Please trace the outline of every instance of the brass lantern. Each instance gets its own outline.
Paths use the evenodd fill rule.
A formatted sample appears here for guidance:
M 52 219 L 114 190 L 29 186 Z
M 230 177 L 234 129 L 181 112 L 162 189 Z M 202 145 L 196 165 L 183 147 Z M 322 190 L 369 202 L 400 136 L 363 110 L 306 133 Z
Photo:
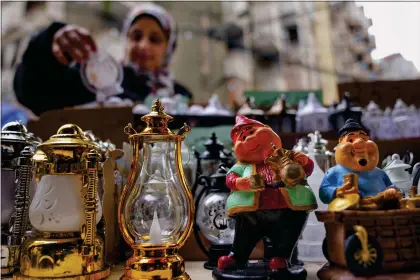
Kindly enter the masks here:
M 28 212 L 31 194 L 33 194 L 34 186 L 32 180 L 34 172 L 32 159 L 33 153 L 39 143 L 37 138 L 28 132 L 25 126 L 21 122 L 14 121 L 4 125 L 1 132 L 1 144 L 2 148 L 1 155 L 1 234 L 1 275 L 5 275 L 12 274 L 19 262 L 20 249 L 21 241 L 25 232 L 29 229 Z
M 178 253 L 178 249 L 184 244 L 192 229 L 194 208 L 191 193 L 184 174 L 182 162 L 181 145 L 191 127 L 185 124 L 176 135 L 168 129 L 168 121 L 172 120 L 172 117 L 163 112 L 164 108 L 158 98 L 152 107 L 152 112 L 140 118 L 146 123 L 146 128 L 138 134 L 129 123 L 125 130 L 128 135 L 133 149 L 133 155 L 132 168 L 125 187 L 122 193 L 118 209 L 118 217 L 121 231 L 125 240 L 132 248 L 134 252 L 133 256 L 127 260 L 124 274 L 122 279 L 132 280 L 137 279 L 174 279 L 181 280 L 190 278 L 185 271 L 184 261 Z M 174 167 L 171 163 L 171 148 L 174 144 L 175 148 L 175 156 Z M 139 150 L 143 148 L 143 163 L 140 165 Z
M 70 124 L 60 127 L 55 135 L 51 136 L 49 140 L 38 146 L 38 151 L 33 157 L 36 164 L 36 168 L 38 184 L 29 211 L 29 219 L 34 231 L 28 232 L 21 247 L 20 272 L 15 273 L 13 279 L 102 279 L 110 275 L 110 270 L 103 260 L 103 241 L 96 233 L 96 226 L 102 215 L 101 205 L 98 201 L 98 173 L 100 157 L 97 146 L 91 143 L 83 134 L 82 130 L 77 125 Z

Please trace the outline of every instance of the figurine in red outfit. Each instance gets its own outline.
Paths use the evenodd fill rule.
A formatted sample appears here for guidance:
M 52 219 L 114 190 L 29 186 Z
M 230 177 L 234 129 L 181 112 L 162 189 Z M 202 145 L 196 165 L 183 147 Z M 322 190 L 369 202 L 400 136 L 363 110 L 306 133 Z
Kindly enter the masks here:
M 237 116 L 236 123 L 231 132 L 231 137 L 234 144 L 234 151 L 238 161 L 229 171 L 226 179 L 227 185 L 232 191 L 227 201 L 227 215 L 234 217 L 236 221 L 235 236 L 231 253 L 227 256 L 220 257 L 218 263 L 219 271 L 242 269 L 246 267 L 250 253 L 261 239 L 266 237 L 271 240 L 278 254 L 269 261 L 269 268 L 273 271 L 287 269 L 288 261 L 306 222 L 309 211 L 317 208 L 316 199 L 311 189 L 305 184 L 306 179 L 294 184 L 291 179 L 299 177 L 299 167 L 304 178 L 312 173 L 314 165 L 313 161 L 304 154 L 283 149 L 280 137 L 269 127 L 257 121 L 241 116 Z M 279 164 L 275 167 L 272 162 L 280 152 L 283 158 L 278 158 Z M 285 165 L 285 162 L 290 162 L 295 165 L 294 169 Z M 288 179 L 284 177 L 287 172 Z

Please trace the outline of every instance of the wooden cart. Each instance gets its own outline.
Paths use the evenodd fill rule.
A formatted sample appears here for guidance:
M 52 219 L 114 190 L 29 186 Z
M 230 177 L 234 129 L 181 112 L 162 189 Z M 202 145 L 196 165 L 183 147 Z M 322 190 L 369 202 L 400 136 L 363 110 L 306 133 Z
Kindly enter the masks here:
M 366 276 L 399 271 L 420 270 L 420 209 L 397 209 L 399 210 L 377 211 L 367 211 L 347 210 L 338 212 L 324 211 L 316 211 L 316 215 L 319 221 L 325 223 L 326 233 L 326 237 L 323 244 L 323 252 L 328 261 L 332 264 L 348 269 L 355 275 Z

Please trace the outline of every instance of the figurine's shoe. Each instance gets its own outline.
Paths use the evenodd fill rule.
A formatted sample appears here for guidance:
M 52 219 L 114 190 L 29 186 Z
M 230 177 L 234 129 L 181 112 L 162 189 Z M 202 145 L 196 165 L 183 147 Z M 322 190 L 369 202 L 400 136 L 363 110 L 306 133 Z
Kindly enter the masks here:
M 269 268 L 272 270 L 276 270 L 285 269 L 289 266 L 287 266 L 287 262 L 285 258 L 277 257 L 275 257 L 271 259 L 269 263 Z
M 234 256 L 220 256 L 218 260 L 218 266 L 216 266 L 220 269 L 226 269 L 231 268 L 235 266 L 236 266 L 236 260 L 232 257 Z

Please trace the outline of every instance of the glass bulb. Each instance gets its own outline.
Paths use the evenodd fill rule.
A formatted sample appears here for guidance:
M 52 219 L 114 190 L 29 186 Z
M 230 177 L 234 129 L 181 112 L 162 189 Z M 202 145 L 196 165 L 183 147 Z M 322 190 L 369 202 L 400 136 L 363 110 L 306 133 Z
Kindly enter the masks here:
M 141 171 L 125 208 L 126 219 L 129 223 L 128 229 L 135 238 L 136 243 L 146 243 L 155 245 L 167 243 L 176 243 L 180 234 L 185 228 L 187 220 L 187 202 L 177 175 L 173 170 L 170 159 L 170 142 L 161 142 L 155 143 L 145 142 L 143 145 L 144 160 Z
M 217 245 L 228 244 L 232 244 L 233 242 L 235 230 L 235 220 L 226 216 L 226 212 L 225 207 L 226 201 L 229 194 L 225 193 L 211 193 L 204 198 L 204 199 L 200 201 L 197 214 L 197 223 L 204 236 L 211 242 Z

